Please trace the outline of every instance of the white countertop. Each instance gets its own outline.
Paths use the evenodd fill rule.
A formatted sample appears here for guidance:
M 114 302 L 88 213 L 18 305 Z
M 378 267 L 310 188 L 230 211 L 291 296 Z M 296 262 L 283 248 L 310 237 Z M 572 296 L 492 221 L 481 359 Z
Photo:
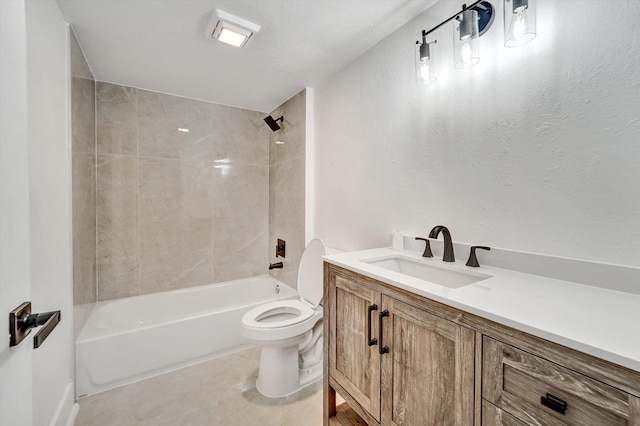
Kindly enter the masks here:
M 408 251 L 394 251 L 389 248 L 374 249 L 324 256 L 325 261 L 411 292 L 485 318 L 631 369 L 640 372 L 640 295 L 486 266 L 475 268 L 465 266 L 464 262 L 446 263 L 440 257 L 422 258 L 419 253 Z M 363 260 L 399 254 L 436 266 L 465 272 L 486 274 L 492 277 L 458 288 L 448 288 L 366 263 Z

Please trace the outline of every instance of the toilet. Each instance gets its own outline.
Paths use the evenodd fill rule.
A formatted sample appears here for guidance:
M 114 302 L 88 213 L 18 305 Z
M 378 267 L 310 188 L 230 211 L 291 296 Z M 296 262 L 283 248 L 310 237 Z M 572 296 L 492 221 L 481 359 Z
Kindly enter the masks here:
M 298 272 L 298 287 L 299 299 L 277 301 L 264 304 L 249 311 L 242 317 L 242 335 L 251 342 L 262 347 L 256 388 L 263 395 L 269 397 L 281 397 L 290 395 L 320 379 L 322 375 L 322 326 L 323 308 L 320 304 L 323 297 L 323 257 L 326 253 L 326 247 L 320 239 L 313 239 L 306 248 L 301 259 Z

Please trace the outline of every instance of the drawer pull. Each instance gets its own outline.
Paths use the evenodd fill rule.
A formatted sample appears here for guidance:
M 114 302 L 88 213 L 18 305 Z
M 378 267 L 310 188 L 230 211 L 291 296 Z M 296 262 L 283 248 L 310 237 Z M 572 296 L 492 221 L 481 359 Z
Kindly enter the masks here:
M 567 402 L 551 394 L 547 393 L 545 398 L 543 395 L 541 398 L 541 404 L 563 415 L 565 414 L 567 407 Z
M 372 346 L 377 344 L 377 339 L 371 337 L 372 331 L 372 321 L 371 317 L 372 311 L 374 311 L 378 309 L 377 305 L 373 304 L 368 307 L 368 333 L 367 340 L 368 346 Z

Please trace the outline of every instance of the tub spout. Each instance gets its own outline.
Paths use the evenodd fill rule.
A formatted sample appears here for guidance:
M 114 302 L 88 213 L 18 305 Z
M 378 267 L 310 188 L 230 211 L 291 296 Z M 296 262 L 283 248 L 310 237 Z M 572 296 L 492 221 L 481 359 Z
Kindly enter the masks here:
M 270 263 L 269 268 L 269 270 L 276 269 L 282 269 L 283 267 L 283 262 L 279 262 L 275 263 Z

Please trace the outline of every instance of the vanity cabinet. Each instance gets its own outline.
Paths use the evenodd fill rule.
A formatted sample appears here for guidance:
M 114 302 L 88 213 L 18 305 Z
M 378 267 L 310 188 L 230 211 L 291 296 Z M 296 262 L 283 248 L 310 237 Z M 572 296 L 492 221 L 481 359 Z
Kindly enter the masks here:
M 383 289 L 368 281 L 339 273 L 332 273 L 329 285 L 329 309 L 330 333 L 328 346 L 329 376 L 377 423 L 385 425 L 473 425 L 474 411 L 475 332 L 410 304 L 393 298 Z
M 324 417 L 324 425 L 345 424 L 443 426 L 640 426 L 640 373 L 409 292 L 326 262 L 325 266 Z M 353 418 L 359 418 L 359 422 L 337 420 L 335 403 L 336 391 L 344 398 Z

